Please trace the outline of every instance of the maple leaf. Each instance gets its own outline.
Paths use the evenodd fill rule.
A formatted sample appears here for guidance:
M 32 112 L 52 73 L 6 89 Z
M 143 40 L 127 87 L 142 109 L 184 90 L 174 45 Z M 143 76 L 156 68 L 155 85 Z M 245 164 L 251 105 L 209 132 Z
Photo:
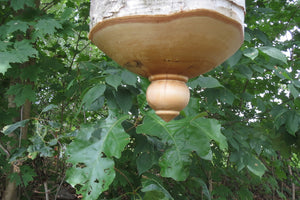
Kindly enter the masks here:
M 27 99 L 32 102 L 34 102 L 36 97 L 35 92 L 32 88 L 32 86 L 31 85 L 27 85 L 18 84 L 11 86 L 7 92 L 8 95 L 15 95 L 14 101 L 18 107 L 24 104 L 26 100 Z
M 21 40 L 23 41 L 15 42 L 13 51 L 12 49 L 11 52 L 13 55 L 14 53 L 15 58 L 14 62 L 19 63 L 25 62 L 29 60 L 29 57 L 36 57 L 38 54 L 37 50 L 34 48 L 32 46 L 29 40 Z
M 14 55 L 8 52 L 0 52 L 0 73 L 5 74 L 5 73 L 7 70 L 7 69 L 11 68 L 10 64 L 9 63 L 13 62 L 14 58 Z
M 35 26 L 35 28 L 38 32 L 37 31 L 37 36 L 42 37 L 47 34 L 53 35 L 56 31 L 56 29 L 61 29 L 62 27 L 62 25 L 56 20 L 52 18 L 46 18 L 48 19 L 43 19 L 39 20 Z
M 22 31 L 24 34 L 28 28 L 28 23 L 23 21 L 17 20 L 12 20 L 7 23 L 6 24 L 7 28 L 6 31 L 7 35 L 8 33 L 12 33 L 18 30 Z
M 30 7 L 34 7 L 35 5 L 35 4 L 34 0 L 11 0 L 11 4 L 10 2 L 12 8 L 16 11 L 24 8 L 25 4 L 26 5 Z

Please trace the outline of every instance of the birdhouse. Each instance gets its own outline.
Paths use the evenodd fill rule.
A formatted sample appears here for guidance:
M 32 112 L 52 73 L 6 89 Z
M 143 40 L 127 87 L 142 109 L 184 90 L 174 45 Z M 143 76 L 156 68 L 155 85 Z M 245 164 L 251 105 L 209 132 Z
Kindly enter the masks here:
M 146 93 L 148 103 L 164 121 L 169 121 L 179 115 L 180 111 L 186 107 L 189 101 L 189 88 L 185 85 L 189 78 L 195 77 L 207 72 L 218 66 L 237 51 L 243 42 L 244 34 L 243 26 L 245 13 L 245 0 L 100 0 L 92 0 L 90 13 L 91 19 L 91 30 L 89 36 L 90 40 L 103 52 L 123 67 L 141 76 L 146 77 L 151 81 Z

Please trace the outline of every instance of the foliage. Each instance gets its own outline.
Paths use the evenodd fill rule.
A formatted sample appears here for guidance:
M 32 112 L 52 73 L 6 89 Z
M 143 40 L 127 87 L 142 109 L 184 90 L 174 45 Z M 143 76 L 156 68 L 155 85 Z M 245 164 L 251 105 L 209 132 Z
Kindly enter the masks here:
M 300 198 L 300 111 L 299 28 L 296 24 L 299 20 L 299 4 L 295 1 L 271 1 L 267 0 L 247 1 L 247 9 L 244 44 L 233 56 L 212 71 L 191 80 L 187 83 L 190 89 L 191 97 L 189 104 L 174 121 L 166 123 L 156 116 L 147 104 L 145 94 L 149 81 L 122 68 L 92 45 L 87 38 L 88 30 L 89 2 L 85 0 L 65 1 L 0 0 L 0 96 L 0 169 L 1 189 L 6 180 L 14 181 L 20 188 L 22 199 L 41 199 L 45 194 L 50 195 L 50 199 L 57 199 L 67 192 L 70 198 L 97 199 L 270 199 L 280 198 L 285 199 Z M 30 117 L 26 117 L 24 113 L 28 106 L 31 101 Z M 285 34 L 291 37 L 281 39 Z

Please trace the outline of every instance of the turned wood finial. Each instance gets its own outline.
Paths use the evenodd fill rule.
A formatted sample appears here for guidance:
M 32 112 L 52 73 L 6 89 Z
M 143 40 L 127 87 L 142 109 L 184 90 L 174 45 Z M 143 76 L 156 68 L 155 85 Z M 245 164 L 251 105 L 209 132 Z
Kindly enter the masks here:
M 146 95 L 148 103 L 156 112 L 156 114 L 162 118 L 163 120 L 167 122 L 179 115 L 180 111 L 186 107 L 189 101 L 190 95 L 189 90 L 185 83 L 187 82 L 188 78 L 185 76 L 173 74 L 160 74 L 156 75 L 153 75 L 148 78 L 151 82 L 150 86 L 148 87 Z

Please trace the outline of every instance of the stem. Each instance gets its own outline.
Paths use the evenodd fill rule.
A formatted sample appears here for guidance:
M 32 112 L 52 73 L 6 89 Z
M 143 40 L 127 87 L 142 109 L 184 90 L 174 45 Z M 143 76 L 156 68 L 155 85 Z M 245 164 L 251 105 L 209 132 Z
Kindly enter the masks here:
M 210 193 L 212 193 L 213 189 L 213 183 L 211 175 L 211 170 L 210 170 L 208 175 L 209 189 Z
M 295 200 L 295 183 L 292 182 L 292 200 Z M 289 174 L 292 176 L 293 176 L 292 170 L 290 165 L 288 165 Z
M 48 188 L 46 180 L 44 183 L 45 195 L 46 200 L 49 200 Z
M 1 142 L 0 143 L 0 147 L 6 154 L 8 159 L 10 156 L 10 152 L 6 149 L 4 148 Z
M 55 195 L 55 198 L 53 199 L 57 200 L 58 195 L 61 187 L 65 179 L 65 175 L 66 176 L 65 174 L 59 185 L 57 189 L 57 191 Z
M 124 177 L 129 184 L 133 192 L 135 191 L 132 184 L 130 182 L 126 175 L 120 171 L 120 170 L 115 167 L 114 168 L 115 170 Z

